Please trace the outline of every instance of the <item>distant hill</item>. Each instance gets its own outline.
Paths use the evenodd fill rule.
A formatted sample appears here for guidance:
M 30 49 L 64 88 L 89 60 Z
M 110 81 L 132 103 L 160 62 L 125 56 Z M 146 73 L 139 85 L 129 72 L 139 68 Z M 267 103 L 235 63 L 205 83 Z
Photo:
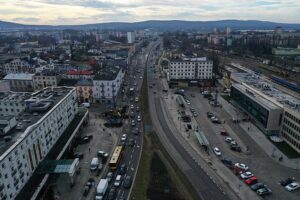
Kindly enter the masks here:
M 63 25 L 59 26 L 39 25 L 27 25 L 9 22 L 0 21 L 0 31 L 15 30 L 53 30 L 74 29 L 78 30 L 89 29 L 99 29 L 128 30 L 132 30 L 147 29 L 151 28 L 153 29 L 166 31 L 167 30 L 196 30 L 209 31 L 213 29 L 213 28 L 224 29 L 227 27 L 230 27 L 235 30 L 268 30 L 273 29 L 278 26 L 280 26 L 284 29 L 290 30 L 293 29 L 300 29 L 300 24 L 279 23 L 266 21 L 250 20 L 231 20 L 209 21 L 192 21 L 172 20 L 168 21 L 156 20 L 151 20 L 149 21 L 136 22 L 130 23 L 122 22 L 100 23 L 95 24 L 75 25 Z

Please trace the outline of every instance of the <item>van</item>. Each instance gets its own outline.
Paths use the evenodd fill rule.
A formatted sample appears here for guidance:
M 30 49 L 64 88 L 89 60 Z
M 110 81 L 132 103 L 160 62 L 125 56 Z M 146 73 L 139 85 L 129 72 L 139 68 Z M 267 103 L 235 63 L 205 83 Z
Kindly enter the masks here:
M 99 163 L 99 158 L 95 157 L 94 157 L 91 162 L 90 166 L 90 170 L 93 171 L 97 170 Z

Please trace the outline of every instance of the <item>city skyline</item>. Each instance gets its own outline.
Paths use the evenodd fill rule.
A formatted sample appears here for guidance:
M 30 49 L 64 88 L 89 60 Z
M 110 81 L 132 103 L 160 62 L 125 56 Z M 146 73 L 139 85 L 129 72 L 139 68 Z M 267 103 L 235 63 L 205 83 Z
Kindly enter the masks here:
M 245 0 L 238 1 L 230 0 L 225 1 L 215 0 L 203 0 L 199 1 L 193 0 L 189 0 L 180 2 L 172 0 L 159 1 L 157 0 L 146 0 L 142 1 L 134 0 L 128 0 L 120 2 L 113 0 L 64 0 L 60 1 L 54 0 L 31 0 L 26 2 L 19 0 L 8 1 L 0 0 L 1 5 L 0 12 L 0 20 L 25 24 L 58 25 L 71 25 L 95 23 L 110 22 L 133 22 L 149 20 L 179 20 L 206 21 L 230 19 L 247 20 L 258 20 L 279 22 L 286 23 L 300 23 L 299 18 L 300 2 L 293 0 L 257 0 L 253 1 Z

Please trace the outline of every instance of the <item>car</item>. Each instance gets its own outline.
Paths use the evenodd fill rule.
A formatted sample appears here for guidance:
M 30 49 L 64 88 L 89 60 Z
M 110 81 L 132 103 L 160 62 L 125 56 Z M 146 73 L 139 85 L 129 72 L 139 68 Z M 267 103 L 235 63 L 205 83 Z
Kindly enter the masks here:
M 190 110 L 192 113 L 196 111 L 195 110 L 192 106 L 190 109 Z
M 111 182 L 111 181 L 113 177 L 113 172 L 109 171 L 106 176 L 106 179 L 109 181 L 107 182 Z
M 130 138 L 128 144 L 130 147 L 133 147 L 135 143 L 134 139 Z
M 137 106 L 136 109 L 137 112 L 141 111 L 140 110 L 139 106 Z
M 186 101 L 187 105 L 190 105 L 191 104 L 190 101 Z
M 235 163 L 235 165 L 234 166 L 238 168 L 246 171 L 249 170 L 249 167 L 246 165 L 242 163 Z
M 85 144 L 90 142 L 90 138 L 86 136 L 84 136 L 84 137 L 80 139 L 79 144 Z
M 259 196 L 271 195 L 270 194 L 272 193 L 271 189 L 270 189 L 266 187 L 259 189 L 256 191 Z
M 114 200 L 116 195 L 116 188 L 113 187 L 109 192 L 107 198 L 109 200 Z
M 144 77 L 141 76 L 138 78 L 142 79 Z
M 92 186 L 87 183 L 86 183 L 84 187 L 83 197 L 84 195 L 86 197 L 88 194 Z
M 135 97 L 135 102 L 138 102 L 139 101 L 139 97 Z
M 233 139 L 230 143 L 230 145 L 237 145 L 237 142 L 234 140 Z
M 133 130 L 132 131 L 132 132 L 134 135 L 138 135 L 139 133 L 139 128 L 138 127 Z
M 229 134 L 225 128 L 222 128 L 220 131 L 220 135 L 225 136 L 229 136 Z
M 126 163 L 125 165 L 124 163 L 120 165 L 119 169 L 119 173 L 120 175 L 124 175 L 126 173 L 127 169 Z
M 195 112 L 193 112 L 193 116 L 196 117 L 198 117 L 198 114 Z
M 192 94 L 189 96 L 194 97 L 195 97 L 195 94 Z
M 266 187 L 266 185 L 262 183 L 259 182 L 251 186 L 251 189 L 255 191 L 257 191 L 259 189 Z
M 134 105 L 130 105 L 130 108 L 133 109 L 134 109 Z
M 236 145 L 231 145 L 230 148 L 232 151 L 241 152 L 242 150 L 240 146 Z
M 234 165 L 232 160 L 231 160 L 227 158 L 223 158 L 225 159 L 221 159 L 221 162 L 225 165 L 230 168 L 233 168 Z
M 207 117 L 210 118 L 214 116 L 215 115 L 211 112 L 207 112 Z
M 226 137 L 225 140 L 226 143 L 231 143 L 233 140 L 234 139 L 230 137 Z
M 114 185 L 115 187 L 119 187 L 121 184 L 122 179 L 121 181 L 122 177 L 121 175 L 117 175 L 115 180 Z
M 257 183 L 258 181 L 256 177 L 254 176 L 250 177 L 249 179 L 245 180 L 245 183 L 248 185 L 253 185 Z
M 130 188 L 132 183 L 132 179 L 131 176 L 126 176 L 123 183 L 123 187 L 126 189 L 129 189 Z
M 292 178 L 288 178 L 284 180 L 282 180 L 280 181 L 280 185 L 285 187 L 286 186 L 293 182 L 294 180 Z
M 139 114 L 137 117 L 137 121 L 140 122 L 141 120 L 141 116 Z
M 215 147 L 213 149 L 214 153 L 218 156 L 221 156 L 221 150 L 220 152 L 219 148 Z
M 221 124 L 221 122 L 218 118 L 214 118 L 210 120 L 213 122 L 211 123 L 220 124 Z
M 131 126 L 135 126 L 136 124 L 135 125 L 135 120 L 132 120 L 131 122 Z
M 121 141 L 122 143 L 126 142 L 127 136 L 127 134 L 123 134 L 121 137 Z
M 96 172 L 96 176 L 99 176 L 101 173 L 101 171 L 103 167 L 102 161 L 101 160 L 97 168 Z
M 285 186 L 286 190 L 291 191 L 293 191 L 299 189 L 299 184 L 295 182 L 293 182 Z
M 78 158 L 79 160 L 83 159 L 84 155 L 83 153 L 79 152 L 77 153 L 75 153 L 73 157 L 75 158 L 73 159 Z
M 254 176 L 251 172 L 247 171 L 247 172 L 241 174 L 240 177 L 243 179 L 247 179 L 253 176 Z

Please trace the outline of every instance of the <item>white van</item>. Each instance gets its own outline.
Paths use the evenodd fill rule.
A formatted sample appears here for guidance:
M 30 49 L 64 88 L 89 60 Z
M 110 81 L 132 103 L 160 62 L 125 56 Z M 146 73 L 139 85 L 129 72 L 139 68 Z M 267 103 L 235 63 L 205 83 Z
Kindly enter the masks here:
M 90 169 L 92 171 L 98 170 L 97 169 L 99 165 L 99 158 L 95 157 L 94 157 L 91 162 Z

